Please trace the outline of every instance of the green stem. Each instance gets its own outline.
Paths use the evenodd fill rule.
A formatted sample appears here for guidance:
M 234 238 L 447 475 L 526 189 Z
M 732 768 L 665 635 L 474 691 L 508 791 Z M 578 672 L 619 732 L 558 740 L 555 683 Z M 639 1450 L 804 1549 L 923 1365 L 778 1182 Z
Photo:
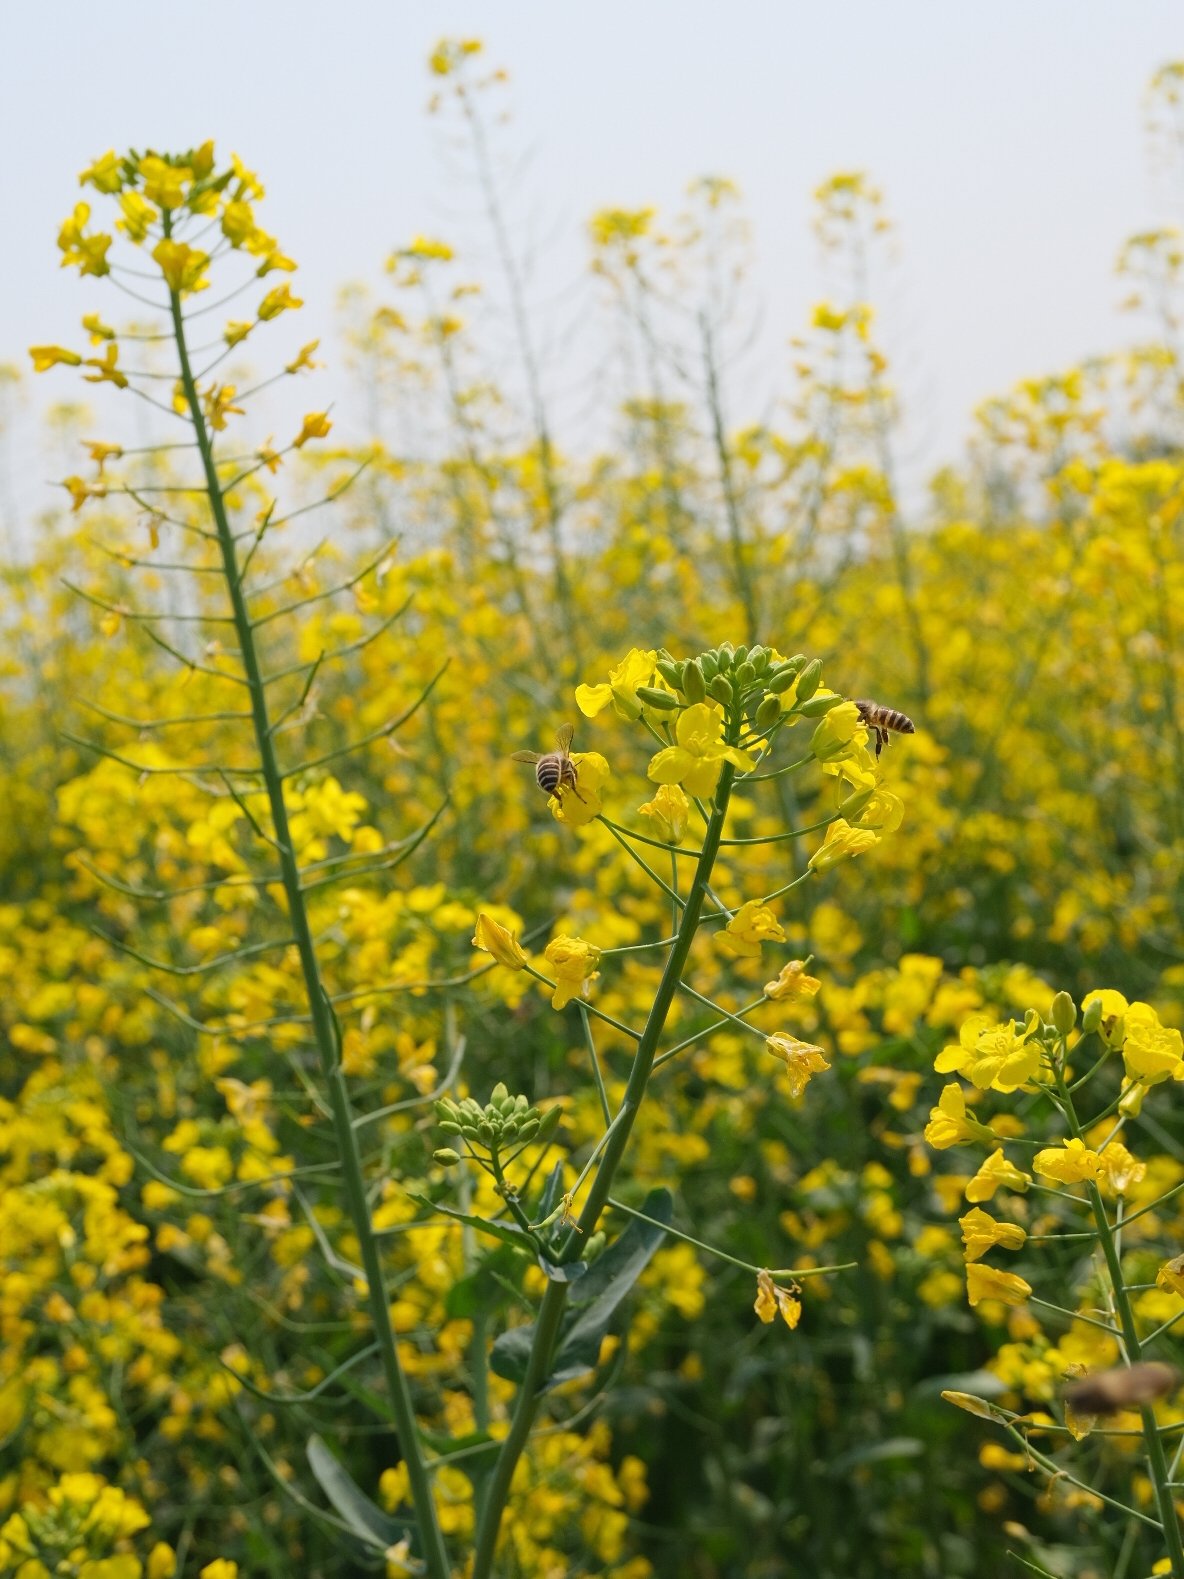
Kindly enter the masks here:
M 558 1259 L 569 1260 L 580 1244 L 586 1244 L 595 1231 L 643 1101 L 659 1044 L 698 927 L 710 876 L 720 845 L 734 777 L 734 767 L 728 762 L 722 770 L 699 859 L 684 906 L 679 930 L 667 960 L 636 1051 L 626 1089 L 576 1228 L 572 1229 Z M 571 1285 L 551 1280 L 541 1302 L 527 1368 L 519 1390 L 509 1432 L 500 1450 L 482 1510 L 471 1579 L 490 1579 L 496 1545 L 515 1467 L 527 1444 L 541 1400 Z
M 1172 1579 L 1184 1579 L 1184 1541 L 1175 1508 L 1166 1458 L 1154 1410 L 1150 1404 L 1143 1404 L 1139 1411 L 1158 1511 L 1171 1568 Z M 1086 1189 L 1100 1245 L 1106 1264 L 1128 1364 L 1138 1364 L 1142 1357 L 1142 1346 L 1121 1265 L 1119 1247 L 1097 1183 L 1088 1179 Z M 1068 1049 L 1062 1039 L 1057 1079 L 1067 1119 L 1075 1139 L 1083 1139 L 1072 1098 L 1064 1082 L 1063 1069 Z
M 190 362 L 179 294 L 170 289 L 170 308 L 183 388 L 199 450 L 250 701 L 254 732 L 271 813 L 280 868 L 324 1080 L 327 1087 L 351 1220 L 359 1241 L 371 1315 L 387 1381 L 389 1400 L 405 1462 L 428 1574 L 434 1579 L 449 1579 L 451 1570 L 435 1512 L 429 1473 L 421 1451 L 410 1390 L 400 1364 L 378 1244 L 372 1226 L 349 1096 L 341 1066 L 338 1034 L 321 975 L 301 889 L 300 872 L 289 828 L 281 773 L 275 751 L 263 677 L 212 446 Z

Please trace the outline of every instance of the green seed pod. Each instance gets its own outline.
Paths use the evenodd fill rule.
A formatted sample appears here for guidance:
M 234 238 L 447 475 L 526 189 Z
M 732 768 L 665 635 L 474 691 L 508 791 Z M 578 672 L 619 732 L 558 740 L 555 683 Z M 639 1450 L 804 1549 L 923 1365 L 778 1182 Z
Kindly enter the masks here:
M 1101 998 L 1096 998 L 1085 1007 L 1082 1017 L 1082 1030 L 1084 1034 L 1091 1034 L 1099 1028 L 1102 1018 L 1102 1002 Z
M 662 711 L 674 711 L 678 705 L 677 698 L 670 692 L 647 686 L 639 686 L 636 692 L 637 697 L 649 706 Z
M 698 660 L 692 660 L 686 664 L 683 675 L 683 692 L 688 703 L 693 705 L 704 701 L 707 694 L 707 688 L 703 671 Z
M 815 695 L 799 705 L 795 710 L 803 717 L 810 718 L 821 717 L 842 703 L 846 699 L 838 695 L 822 696 Z
M 666 682 L 676 690 L 682 691 L 682 673 L 683 665 L 663 656 L 658 660 L 656 666 L 658 672 Z
M 708 689 L 710 696 L 728 706 L 733 700 L 733 687 L 729 679 L 724 674 L 718 674 Z
M 758 731 L 764 731 L 772 727 L 781 715 L 780 701 L 776 695 L 765 694 L 757 708 L 754 721 Z
M 712 651 L 703 654 L 696 660 L 704 677 L 708 682 L 715 677 L 719 670 L 718 655 Z
M 439 1148 L 432 1153 L 433 1161 L 442 1166 L 454 1166 L 462 1160 L 460 1154 L 451 1148 Z
M 1067 992 L 1061 991 L 1056 994 L 1051 1005 L 1051 1016 L 1053 1025 L 1062 1037 L 1067 1037 L 1073 1029 L 1077 1019 L 1077 1010 L 1074 1001 Z
M 737 664 L 734 672 L 736 682 L 742 690 L 746 690 L 754 684 L 756 679 L 756 670 L 750 661 L 746 660 Z
M 813 696 L 821 681 L 822 669 L 821 659 L 813 659 L 801 671 L 798 679 L 797 698 L 799 705 Z

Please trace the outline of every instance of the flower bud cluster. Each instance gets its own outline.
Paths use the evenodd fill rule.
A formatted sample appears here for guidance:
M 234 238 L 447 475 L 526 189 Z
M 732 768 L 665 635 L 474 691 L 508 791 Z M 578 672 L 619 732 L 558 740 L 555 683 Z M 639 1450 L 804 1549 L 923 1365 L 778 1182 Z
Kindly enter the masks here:
M 511 1096 L 503 1082 L 494 1088 L 489 1102 L 483 1107 L 470 1097 L 457 1103 L 447 1099 L 437 1100 L 435 1107 L 441 1131 L 462 1138 L 471 1148 L 484 1150 L 493 1156 L 506 1149 L 534 1141 L 546 1142 L 554 1134 L 562 1115 L 558 1107 L 542 1112 L 521 1095 Z M 434 1153 L 434 1160 L 443 1165 L 452 1165 L 462 1159 L 453 1148 L 441 1148 Z
M 657 657 L 656 672 L 671 689 L 667 691 L 648 686 L 638 687 L 637 699 L 658 711 L 674 711 L 680 706 L 713 701 L 729 709 L 738 702 L 742 715 L 760 733 L 771 729 L 786 711 L 792 710 L 805 717 L 820 717 L 843 699 L 828 694 L 817 696 L 822 674 L 821 661 L 800 653 L 784 659 L 774 649 L 758 644 L 750 647 L 727 642 L 687 660 L 677 660 L 664 649 Z

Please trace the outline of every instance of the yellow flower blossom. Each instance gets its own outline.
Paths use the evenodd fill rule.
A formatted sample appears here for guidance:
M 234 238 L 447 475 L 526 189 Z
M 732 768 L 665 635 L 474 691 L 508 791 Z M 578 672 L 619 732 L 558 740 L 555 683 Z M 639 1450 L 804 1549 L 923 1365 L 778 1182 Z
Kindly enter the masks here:
M 853 827 L 841 816 L 829 825 L 822 845 L 814 852 L 808 863 L 809 870 L 823 872 L 844 860 L 862 854 L 879 842 L 881 836 L 873 830 Z
M 285 283 L 276 287 L 263 298 L 257 311 L 258 318 L 263 321 L 269 321 L 277 317 L 286 310 L 294 310 L 303 306 L 303 300 L 293 297 L 289 285 Z
M 974 1119 L 967 1113 L 965 1097 L 961 1088 L 955 1083 L 949 1083 L 944 1088 L 937 1106 L 931 1109 L 923 1137 L 933 1149 L 947 1149 L 955 1145 L 978 1141 L 989 1143 L 997 1138 L 995 1132 L 988 1126 Z
M 795 1099 L 802 1095 L 813 1074 L 826 1071 L 831 1067 L 821 1047 L 800 1040 L 787 1033 L 779 1032 L 766 1037 L 766 1050 L 785 1063 L 789 1077 L 789 1089 L 791 1097 Z
M 658 784 L 681 784 L 691 796 L 706 798 L 713 795 L 725 761 L 746 773 L 755 765 L 752 755 L 726 743 L 724 739 L 724 718 L 717 708 L 706 703 L 696 703 L 680 712 L 675 726 L 676 744 L 659 751 L 652 759 L 648 769 L 648 777 Z
M 765 997 L 774 1001 L 793 1001 L 813 998 L 821 988 L 821 980 L 806 974 L 806 962 L 801 960 L 790 960 L 783 966 L 776 979 L 765 984 L 763 991 Z
M 747 901 L 740 908 L 721 933 L 716 935 L 716 944 L 721 951 L 740 958 L 756 958 L 760 956 L 762 941 L 784 941 L 785 934 L 771 907 L 760 901 Z
M 1013 1020 L 1003 1025 L 995 1024 L 987 1014 L 970 1015 L 961 1027 L 958 1044 L 947 1045 L 936 1057 L 934 1067 L 938 1073 L 957 1072 L 979 1089 L 991 1088 L 1008 1094 L 1034 1079 L 1040 1067 L 1041 1049 L 1039 1042 L 1030 1039 L 1031 1033 L 1026 1029 L 1019 1033 Z
M 512 970 L 521 970 L 527 965 L 527 957 L 512 933 L 482 911 L 478 915 L 472 942 L 475 947 L 488 953 L 500 964 Z
M 791 1289 L 784 1289 L 775 1284 L 768 1270 L 762 1270 L 758 1272 L 758 1291 L 753 1309 L 763 1323 L 771 1324 L 779 1313 L 791 1331 L 799 1324 L 802 1308 L 796 1283 Z
M 223 1558 L 218 1558 L 201 1569 L 199 1573 L 199 1579 L 237 1579 L 238 1571 L 238 1566 L 236 1562 Z
M 656 650 L 632 649 L 620 663 L 610 670 L 608 683 L 596 685 L 581 684 L 576 687 L 575 698 L 577 705 L 586 717 L 595 717 L 611 704 L 619 715 L 630 720 L 636 720 L 641 715 L 642 705 L 635 694 L 639 686 L 651 686 L 655 681 L 657 654 Z
M 204 277 L 209 261 L 209 255 L 184 243 L 168 238 L 162 238 L 153 249 L 152 256 L 158 265 L 171 292 L 182 295 L 204 289 L 209 283 Z
M 144 196 L 151 202 L 163 209 L 170 210 L 180 207 L 186 200 L 186 189 L 193 183 L 194 170 L 186 165 L 174 165 L 155 155 L 146 155 L 139 160 L 139 173 L 143 186 Z
M 1006 1158 L 1001 1147 L 995 1149 L 965 1186 L 965 1198 L 971 1203 L 980 1203 L 992 1200 L 998 1189 L 1002 1187 L 1026 1193 L 1032 1181 L 1029 1176 Z
M 640 814 L 649 820 L 654 835 L 666 843 L 673 845 L 680 844 L 685 834 L 690 812 L 690 803 L 686 795 L 677 785 L 662 784 L 651 799 L 638 808 Z
M 1184 1080 L 1184 1038 L 1179 1030 L 1162 1025 L 1155 1010 L 1145 1003 L 1135 1002 L 1128 1007 L 1124 1019 L 1125 1034 L 1121 1051 L 1128 1079 L 1152 1086 L 1168 1079 Z
M 109 150 L 79 174 L 79 185 L 90 184 L 98 191 L 107 195 L 112 195 L 120 191 L 124 179 L 121 168 L 121 163 L 113 150 Z
M 41 373 L 56 365 L 77 366 L 83 361 L 81 355 L 65 348 L 53 345 L 31 346 L 29 352 L 33 362 L 35 372 Z
M 1081 1140 L 1074 1138 L 1059 1146 L 1042 1149 L 1035 1154 L 1032 1166 L 1035 1174 L 1067 1184 L 1100 1179 L 1106 1174 L 1106 1165 L 1103 1159 L 1097 1152 L 1087 1148 Z
M 1180 1255 L 1166 1262 L 1158 1269 L 1156 1280 L 1157 1286 L 1184 1297 L 1184 1255 Z
M 601 814 L 603 792 L 611 777 L 611 768 L 602 754 L 593 753 L 572 753 L 571 759 L 576 769 L 578 795 L 569 787 L 564 789 L 561 795 L 552 794 L 547 801 L 552 814 L 559 821 L 573 827 L 585 826 Z
M 581 939 L 561 934 L 551 941 L 544 951 L 544 957 L 555 973 L 556 983 L 551 1001 L 554 1008 L 560 1011 L 575 998 L 588 996 L 592 982 L 596 979 L 601 950 Z
M 63 254 L 62 267 L 77 266 L 83 276 L 101 277 L 111 272 L 106 256 L 114 238 L 101 232 L 90 236 L 85 235 L 84 228 L 89 219 L 91 210 L 87 203 L 78 203 L 70 218 L 64 222 L 59 232 L 58 245 Z
M 121 192 L 119 202 L 123 217 L 116 223 L 128 236 L 132 241 L 138 244 L 145 239 L 150 228 L 159 219 L 159 210 L 139 193 L 133 190 Z
M 1032 1294 L 1031 1284 L 1018 1275 L 1004 1271 L 976 1262 L 966 1266 L 966 1281 L 968 1302 L 974 1307 L 984 1300 L 993 1300 L 1014 1306 L 1022 1305 Z
M 959 1219 L 964 1245 L 964 1259 L 968 1264 L 977 1261 L 989 1250 L 997 1246 L 1013 1250 L 1021 1248 L 1027 1238 L 1026 1230 L 1018 1225 L 998 1222 L 978 1206 Z
M 293 441 L 293 448 L 300 448 L 310 440 L 326 437 L 331 430 L 332 424 L 326 413 L 322 412 L 305 414 L 300 432 Z
M 1115 1194 L 1122 1195 L 1134 1184 L 1140 1183 L 1147 1173 L 1147 1165 L 1133 1156 L 1126 1146 L 1119 1141 L 1111 1140 L 1100 1154 L 1105 1166 L 1105 1177 Z
M 867 746 L 868 731 L 861 718 L 855 701 L 843 701 L 824 715 L 813 732 L 810 749 L 816 760 L 824 762 L 854 753 L 854 748 Z

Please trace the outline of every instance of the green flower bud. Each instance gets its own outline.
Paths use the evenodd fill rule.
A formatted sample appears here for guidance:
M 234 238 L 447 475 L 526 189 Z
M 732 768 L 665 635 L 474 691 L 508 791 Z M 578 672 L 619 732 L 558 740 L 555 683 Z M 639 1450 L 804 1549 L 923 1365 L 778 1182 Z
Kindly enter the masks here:
M 702 702 L 706 699 L 707 689 L 703 670 L 698 660 L 692 660 L 686 664 L 683 675 L 683 692 L 688 703 L 693 705 Z
M 1035 1009 L 1028 1009 L 1025 1013 L 1025 1031 L 1027 1035 L 1031 1036 L 1040 1028 L 1042 1023 L 1040 1015 Z
M 451 1148 L 439 1148 L 432 1153 L 433 1161 L 442 1166 L 454 1166 L 462 1160 L 460 1154 Z
M 496 1134 L 495 1128 L 488 1118 L 481 1120 L 477 1127 L 477 1134 L 479 1139 L 488 1146 L 494 1142 Z
M 709 694 L 715 699 L 726 705 L 731 703 L 734 694 L 732 684 L 726 676 L 719 674 L 711 683 L 708 689 Z
M 821 659 L 812 659 L 801 671 L 798 679 L 797 694 L 797 701 L 799 705 L 812 697 L 821 681 L 822 669 Z
M 524 1120 L 518 1132 L 518 1139 L 525 1144 L 536 1136 L 540 1128 L 540 1120 L 537 1115 Z
M 1099 1028 L 1102 1018 L 1102 1002 L 1100 998 L 1096 998 L 1085 1007 L 1082 1017 L 1082 1030 L 1084 1034 L 1091 1034 Z
M 606 1237 L 604 1231 L 598 1230 L 588 1241 L 582 1259 L 590 1262 L 596 1258 L 605 1247 Z
M 801 666 L 792 661 L 779 666 L 772 671 L 767 682 L 770 691 L 776 694 L 782 694 L 792 686 L 798 675 Z
M 462 1138 L 471 1143 L 477 1143 L 481 1141 L 480 1126 L 476 1124 L 463 1124 L 460 1131 Z
M 720 670 L 731 667 L 736 651 L 730 642 L 724 641 L 716 650 Z
M 748 660 L 753 666 L 755 671 L 758 676 L 766 672 L 770 664 L 770 655 L 768 649 L 761 644 L 752 648 L 748 655 Z
M 1051 1016 L 1053 1025 L 1062 1037 L 1067 1037 L 1076 1024 L 1077 1010 L 1074 1001 L 1067 992 L 1061 991 L 1056 994 L 1051 1005 Z
M 503 1102 L 509 1097 L 508 1089 L 503 1082 L 499 1082 L 492 1091 L 490 1097 L 490 1104 L 500 1107 Z
M 754 684 L 756 679 L 756 671 L 752 663 L 746 660 L 737 665 L 734 672 L 736 682 L 742 690 L 746 690 Z
M 562 1118 L 562 1109 L 558 1106 L 554 1106 L 546 1111 L 541 1118 L 536 1138 L 542 1143 L 550 1140 L 558 1128 Z
M 748 656 L 748 646 L 743 644 L 735 649 L 733 657 L 733 666 L 737 668 L 745 662 Z
M 758 731 L 763 731 L 771 728 L 781 715 L 780 700 L 773 694 L 765 694 L 756 710 L 754 722 Z
M 676 690 L 682 691 L 682 671 L 684 666 L 669 658 L 663 657 L 658 660 L 656 666 L 658 673 Z
M 501 1136 L 503 1144 L 508 1144 L 518 1139 L 520 1130 L 520 1122 L 516 1117 L 512 1116 L 505 1119 L 501 1129 Z
M 838 807 L 838 815 L 849 821 L 854 816 L 863 810 L 873 797 L 874 789 L 858 789 L 841 801 Z
M 821 717 L 842 703 L 846 699 L 840 696 L 821 696 L 815 695 L 799 705 L 795 710 L 803 717 L 810 718 Z
M 459 1135 L 463 1133 L 463 1126 L 459 1120 L 445 1119 L 438 1122 L 438 1127 L 443 1133 Z
M 638 686 L 636 693 L 637 697 L 649 706 L 662 711 L 674 711 L 678 706 L 677 698 L 669 692 L 646 686 Z
M 707 682 L 714 678 L 719 669 L 718 656 L 713 652 L 706 652 L 696 660 Z

